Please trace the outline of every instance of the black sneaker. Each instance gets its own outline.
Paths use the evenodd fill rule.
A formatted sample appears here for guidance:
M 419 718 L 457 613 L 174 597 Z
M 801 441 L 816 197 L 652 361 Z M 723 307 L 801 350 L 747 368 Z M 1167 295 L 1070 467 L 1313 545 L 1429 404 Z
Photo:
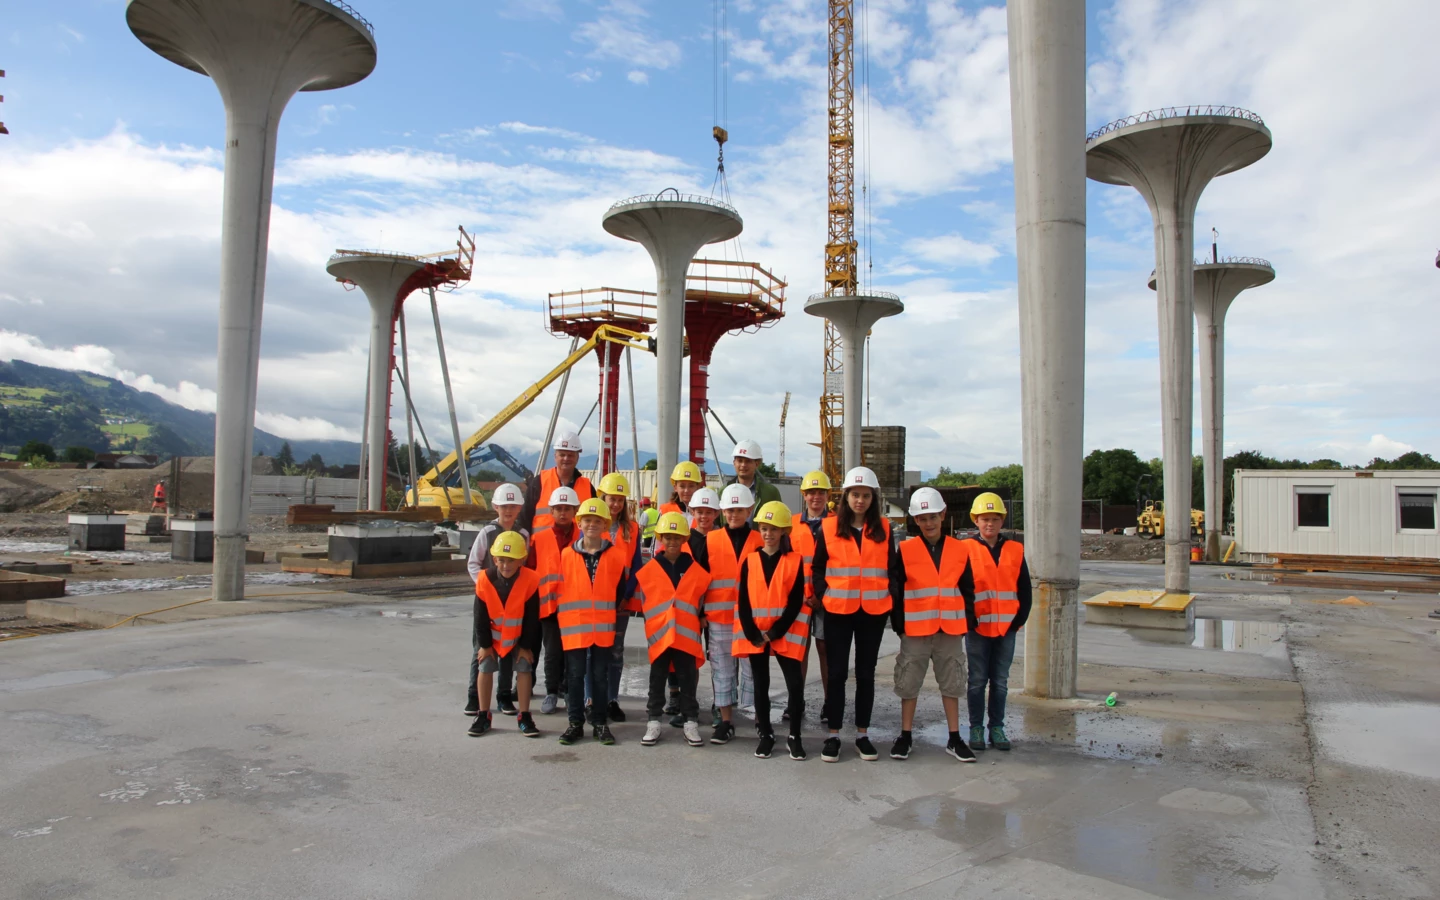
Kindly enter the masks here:
M 528 738 L 537 738 L 541 736 L 541 732 L 535 724 L 531 713 L 527 711 L 519 714 L 517 721 L 517 725 L 518 729 L 522 735 Z
M 682 728 L 686 724 L 687 720 L 686 716 L 677 712 L 672 717 L 669 721 L 670 726 L 678 728 Z
M 867 735 L 861 735 L 856 738 L 855 744 L 859 755 L 862 760 L 871 761 L 878 759 L 878 751 L 869 739 Z
M 479 711 L 478 702 L 478 698 L 472 698 L 467 700 L 467 703 L 464 710 L 464 715 L 472 717 L 477 715 Z
M 669 693 L 668 701 L 663 711 L 666 716 L 678 716 L 679 712 L 679 692 L 673 691 Z M 679 728 L 683 723 L 683 717 L 680 725 L 674 726 Z
M 841 741 L 838 736 L 832 735 L 826 739 L 823 745 L 821 757 L 824 762 L 838 762 L 841 751 Z
M 572 745 L 584 739 L 584 724 L 580 722 L 570 722 L 567 728 L 559 738 L 559 743 L 563 745 Z
M 791 719 L 791 710 L 787 707 L 782 713 L 782 718 L 781 716 L 783 722 L 789 722 Z
M 710 740 L 711 744 L 726 744 L 734 737 L 735 731 L 733 723 L 720 720 L 712 733 Z
M 907 760 L 912 750 L 912 737 L 902 733 L 898 739 L 894 742 L 890 751 L 890 758 L 898 760 Z
M 603 745 L 613 745 L 617 742 L 607 724 L 600 724 L 593 727 L 593 737 Z
M 468 736 L 475 737 L 479 737 L 484 735 L 490 731 L 492 727 L 492 718 L 489 711 L 478 712 L 474 721 L 467 732 Z
M 518 711 L 512 694 L 505 694 L 497 697 L 497 704 L 501 713 L 508 715 L 515 715 Z
M 975 763 L 977 759 L 976 755 L 965 742 L 963 739 L 953 739 L 946 744 L 945 752 L 963 763 Z
M 803 761 L 808 757 L 799 735 L 789 735 L 787 740 L 789 755 L 792 760 Z
M 626 715 L 616 701 L 612 701 L 608 704 L 606 716 L 608 721 L 621 722 L 626 722 Z
M 755 757 L 763 759 L 767 759 L 771 757 L 775 743 L 775 738 L 772 732 L 761 735 L 754 753 Z

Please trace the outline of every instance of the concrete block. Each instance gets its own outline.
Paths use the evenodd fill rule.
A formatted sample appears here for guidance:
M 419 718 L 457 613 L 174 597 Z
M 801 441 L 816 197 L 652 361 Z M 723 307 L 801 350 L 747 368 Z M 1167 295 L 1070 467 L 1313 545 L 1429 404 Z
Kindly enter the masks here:
M 328 531 L 328 560 L 332 562 L 352 562 L 358 565 L 375 565 L 401 563 L 428 562 L 432 559 L 431 548 L 433 544 L 434 527 L 428 524 L 416 525 L 401 523 L 332 525 Z
M 1149 590 L 1127 591 L 1108 591 L 1084 601 L 1086 624 L 1106 625 L 1174 630 L 1188 630 L 1194 623 L 1193 595 Z
M 125 531 L 128 516 L 122 515 L 104 515 L 72 514 L 68 516 L 69 530 L 69 549 L 81 551 L 113 551 L 125 549 Z
M 126 533 L 131 535 L 156 536 L 168 538 L 168 529 L 165 515 L 154 515 L 141 513 L 127 515 Z
M 214 558 L 214 520 L 199 520 L 173 519 L 170 524 L 172 537 L 171 548 L 171 560 L 191 562 L 211 562 Z

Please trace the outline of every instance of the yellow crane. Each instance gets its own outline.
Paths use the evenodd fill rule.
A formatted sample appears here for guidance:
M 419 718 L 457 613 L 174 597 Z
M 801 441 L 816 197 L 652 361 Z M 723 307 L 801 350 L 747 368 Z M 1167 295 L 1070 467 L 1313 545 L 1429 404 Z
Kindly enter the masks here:
M 857 245 L 854 218 L 854 0 L 829 0 L 828 183 L 827 239 L 824 262 L 824 292 L 826 296 L 858 293 Z M 827 319 L 825 323 L 822 391 L 820 395 L 820 442 L 822 467 L 834 485 L 841 484 L 843 460 L 843 421 L 846 413 L 843 389 L 843 361 L 840 334 Z
M 783 403 L 779 423 L 780 432 L 779 439 L 778 472 L 783 477 L 785 473 L 786 433 L 786 423 L 788 415 L 788 409 L 791 397 L 791 392 L 787 391 Z
M 612 325 L 600 325 L 589 339 L 580 345 L 563 361 L 522 393 L 463 442 L 459 454 L 452 452 L 417 480 L 406 499 L 408 503 L 416 502 L 420 506 L 441 507 L 445 517 L 450 518 L 452 507 L 465 505 L 463 487 L 447 484 L 458 472 L 457 462 L 474 448 L 486 443 L 502 428 L 529 406 L 549 385 L 582 360 L 602 341 L 649 352 L 654 352 L 645 334 Z

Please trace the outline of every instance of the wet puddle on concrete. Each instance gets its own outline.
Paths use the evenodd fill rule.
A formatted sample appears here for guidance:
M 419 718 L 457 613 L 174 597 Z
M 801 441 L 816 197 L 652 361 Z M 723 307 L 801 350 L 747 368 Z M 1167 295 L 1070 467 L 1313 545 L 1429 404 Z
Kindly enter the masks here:
M 1147 763 L 1159 763 L 1168 749 L 1189 746 L 1191 733 L 1185 727 L 1122 714 L 1108 709 L 1088 710 L 1048 710 L 1026 708 L 1019 717 L 1009 715 L 1006 727 L 1007 735 L 1015 743 L 1036 739 L 1052 746 L 1069 747 L 1090 758 Z M 948 727 L 941 721 L 917 729 L 914 733 L 917 741 L 942 749 L 948 741 Z M 980 761 L 1008 756 L 1006 751 L 984 750 Z M 968 726 L 962 721 L 961 737 L 968 737 Z
M 379 610 L 375 613 L 384 618 L 411 619 L 432 619 L 457 617 L 456 613 L 447 612 L 396 610 Z
M 1440 705 L 1419 703 L 1386 705 L 1362 703 L 1319 703 L 1312 709 L 1313 725 L 1316 736 L 1325 754 L 1335 759 L 1363 767 L 1386 770 L 1440 780 Z
M 116 593 L 148 591 L 166 591 L 210 586 L 213 576 L 208 573 L 173 578 L 109 579 L 88 581 L 74 580 L 67 581 L 66 596 L 85 596 Z M 245 577 L 245 585 L 286 585 L 314 583 L 323 580 L 322 576 L 306 573 L 267 572 L 263 573 L 248 573 Z
M 1285 640 L 1286 628 L 1285 623 L 1248 620 L 1197 617 L 1191 628 L 1183 630 L 1172 630 L 1152 628 L 1126 628 L 1122 629 L 1133 638 L 1151 644 L 1187 645 L 1198 649 L 1266 655 L 1278 655 L 1284 657 L 1288 651 Z
M 6 539 L 0 539 L 0 553 L 59 553 L 65 551 L 68 545 L 64 543 L 41 542 Z

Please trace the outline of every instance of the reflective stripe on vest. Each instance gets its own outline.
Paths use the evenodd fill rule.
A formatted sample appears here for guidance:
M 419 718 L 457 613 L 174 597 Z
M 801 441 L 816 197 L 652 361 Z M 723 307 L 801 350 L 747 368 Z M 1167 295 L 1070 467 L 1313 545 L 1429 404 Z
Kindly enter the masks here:
M 738 580 L 743 561 L 761 547 L 763 543 L 757 531 L 751 530 L 737 559 L 727 528 L 720 527 L 706 535 L 711 581 L 705 597 L 704 612 L 706 618 L 719 624 L 733 624 L 735 605 L 738 595 Z
M 942 630 L 949 635 L 963 635 L 968 631 L 963 597 L 958 585 L 969 561 L 968 551 L 960 541 L 948 536 L 942 538 L 940 567 L 936 566 L 928 545 L 922 537 L 911 538 L 901 543 L 900 552 L 906 575 L 904 594 L 904 628 L 906 635 L 917 637 L 932 635 Z
M 649 658 L 652 664 L 667 650 L 673 647 L 694 657 L 703 665 L 705 654 L 700 635 L 700 613 L 703 597 L 710 580 L 709 573 L 697 563 L 692 562 L 683 575 L 678 586 L 673 584 L 659 561 L 651 560 L 637 574 L 637 592 L 644 615 Z
M 616 601 L 629 560 L 619 548 L 612 545 L 601 553 L 593 582 L 583 557 L 571 547 L 567 547 L 561 554 L 562 587 L 557 606 L 557 612 L 563 648 L 569 650 L 596 646 L 613 647 L 616 613 Z
M 540 491 L 531 527 L 536 532 L 554 523 L 549 504 L 549 499 L 553 492 L 561 486 L 557 467 L 542 471 L 540 478 Z M 594 494 L 593 487 L 586 477 L 577 473 L 575 483 L 572 487 L 580 503 L 592 498 Z
M 554 528 L 550 526 L 537 533 L 532 541 L 532 548 L 535 554 L 536 570 L 539 577 L 540 615 L 545 618 L 555 614 L 562 583 L 560 566 L 561 552 L 564 548 L 560 546 Z
M 812 527 L 815 523 L 807 522 L 797 517 L 794 521 L 790 537 L 792 549 L 796 552 L 801 554 L 802 560 L 803 575 L 805 582 L 805 595 L 807 599 L 813 597 L 813 559 L 816 547 L 816 536 Z
M 888 568 L 891 533 L 889 523 L 883 521 L 885 539 L 878 543 L 862 535 L 858 548 L 852 535 L 839 536 L 839 518 L 832 516 L 823 520 L 819 539 L 824 540 L 827 548 L 826 591 L 823 602 L 826 611 L 845 615 L 862 609 L 869 614 L 883 614 L 889 612 L 893 604 L 889 591 Z
M 1007 541 L 1001 545 L 999 566 L 995 563 L 988 546 L 978 539 L 970 539 L 963 542 L 967 550 L 975 589 L 974 613 L 977 633 L 985 637 L 1003 637 L 1019 612 L 1018 586 L 1021 568 L 1024 560 L 1023 545 L 1015 541 Z
M 762 557 L 757 553 L 747 557 L 742 569 L 755 625 L 763 634 L 778 621 L 783 614 L 796 581 L 800 577 L 803 563 L 799 554 L 791 551 L 780 558 L 770 582 L 765 581 Z M 803 607 L 782 639 L 769 642 L 770 649 L 777 654 L 800 660 L 804 658 L 809 634 L 810 613 Z M 749 656 L 764 652 L 764 646 L 754 644 L 744 637 L 743 632 L 737 628 L 732 645 L 732 655 L 737 656 Z
M 527 601 L 538 593 L 539 577 L 532 569 L 520 568 L 506 600 L 502 602 L 496 589 L 489 579 L 489 572 L 483 569 L 476 580 L 476 594 L 485 604 L 491 620 L 492 644 L 497 656 L 506 657 L 519 640 L 523 627 L 524 608 Z
M 633 522 L 615 523 L 610 527 L 607 536 L 612 543 L 623 551 L 627 562 L 633 561 L 636 547 L 639 541 L 640 529 L 637 523 Z M 628 613 L 639 612 L 641 608 L 638 602 L 633 597 L 624 605 L 623 610 Z

